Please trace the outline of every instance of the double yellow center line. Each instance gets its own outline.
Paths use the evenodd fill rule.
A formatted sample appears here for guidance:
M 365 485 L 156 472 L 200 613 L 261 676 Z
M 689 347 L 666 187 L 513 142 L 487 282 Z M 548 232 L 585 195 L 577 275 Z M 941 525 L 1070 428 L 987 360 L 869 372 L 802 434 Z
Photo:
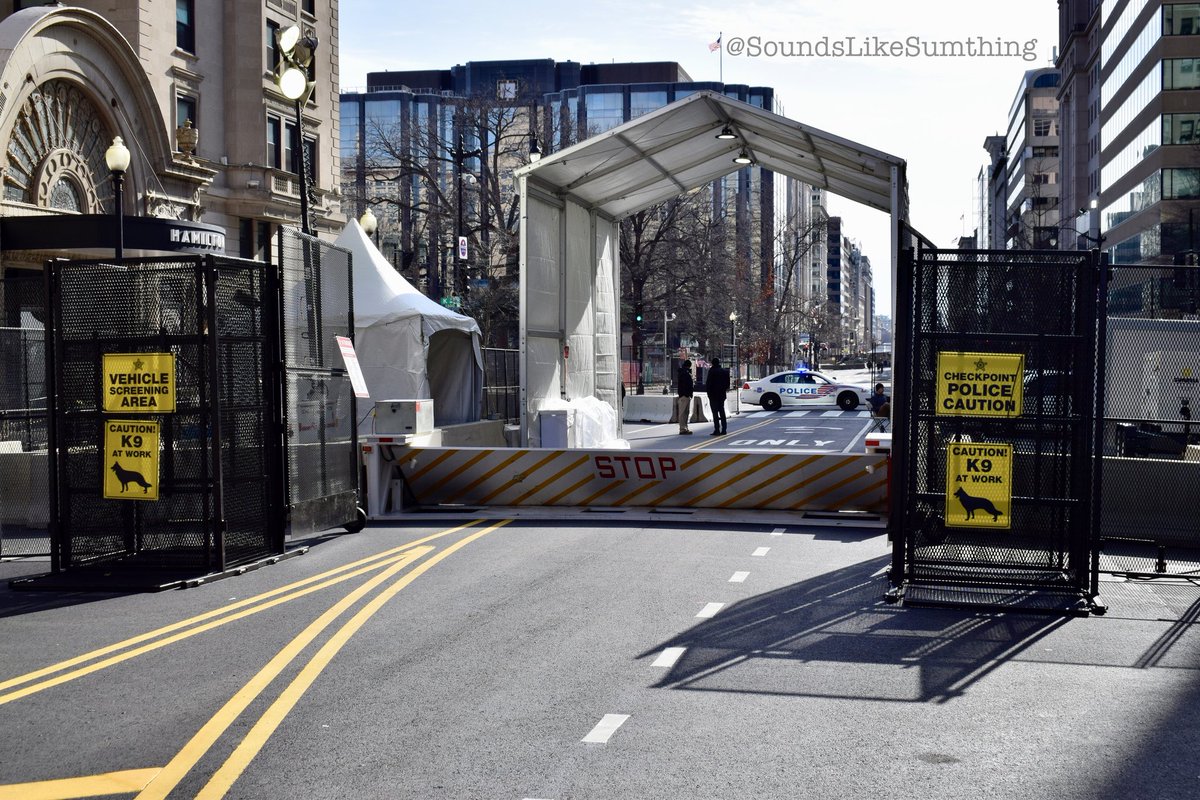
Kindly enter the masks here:
M 139 770 L 58 781 L 0 786 L 0 800 L 10 797 L 80 797 L 109 792 L 88 791 L 112 784 L 124 784 L 124 791 L 142 789 L 137 798 L 165 798 L 217 741 L 252 701 L 320 635 L 351 607 L 406 568 L 436 548 L 426 543 L 469 529 L 483 520 L 475 520 L 311 577 L 72 658 L 0 683 L 0 704 L 7 703 L 97 671 L 377 569 L 384 570 L 340 599 L 287 644 L 190 739 L 163 769 Z M 512 521 L 504 519 L 454 542 L 378 593 L 324 643 L 265 712 L 197 796 L 205 798 L 223 797 L 299 699 L 342 647 L 381 607 L 426 571 L 461 548 Z

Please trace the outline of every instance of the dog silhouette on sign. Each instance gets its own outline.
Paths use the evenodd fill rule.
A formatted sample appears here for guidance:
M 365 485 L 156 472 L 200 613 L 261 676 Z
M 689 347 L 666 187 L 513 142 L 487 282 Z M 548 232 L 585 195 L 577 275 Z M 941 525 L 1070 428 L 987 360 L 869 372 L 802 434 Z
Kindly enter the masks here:
M 993 515 L 993 521 L 997 521 L 1002 512 L 998 510 L 988 498 L 971 496 L 959 487 L 954 493 L 966 512 L 966 520 L 972 520 L 976 511 L 981 511 Z
M 116 461 L 110 468 L 116 475 L 122 486 L 121 492 L 124 493 L 131 482 L 143 488 L 144 495 L 152 485 L 147 482 L 142 474 L 136 471 L 123 469 Z

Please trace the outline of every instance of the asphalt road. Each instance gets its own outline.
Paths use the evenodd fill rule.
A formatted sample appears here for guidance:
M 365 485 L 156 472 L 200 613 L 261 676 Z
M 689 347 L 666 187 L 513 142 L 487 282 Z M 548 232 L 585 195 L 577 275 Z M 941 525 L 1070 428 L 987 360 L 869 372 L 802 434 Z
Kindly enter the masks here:
M 624 423 L 624 436 L 632 449 L 645 450 L 677 449 L 694 450 L 735 449 L 750 452 L 765 451 L 846 453 L 860 453 L 864 451 L 864 438 L 874 427 L 868 410 L 843 411 L 836 408 L 786 408 L 773 412 L 764 411 L 756 406 L 743 405 L 740 413 L 729 416 L 727 436 L 712 436 L 712 422 L 694 421 L 690 424 L 692 436 L 679 435 L 677 423 Z
M 108 796 L 280 798 L 737 798 L 1017 797 L 1037 799 L 1196 798 L 1200 643 L 1194 625 L 1200 594 L 1191 584 L 1111 584 L 1107 617 L 1070 618 L 884 605 L 888 542 L 872 530 L 814 527 L 477 522 L 463 527 L 422 521 L 379 526 L 318 542 L 305 554 L 247 574 L 184 591 L 131 595 L 0 593 L 0 798 Z M 0 564 L 4 579 L 46 567 L 36 561 Z

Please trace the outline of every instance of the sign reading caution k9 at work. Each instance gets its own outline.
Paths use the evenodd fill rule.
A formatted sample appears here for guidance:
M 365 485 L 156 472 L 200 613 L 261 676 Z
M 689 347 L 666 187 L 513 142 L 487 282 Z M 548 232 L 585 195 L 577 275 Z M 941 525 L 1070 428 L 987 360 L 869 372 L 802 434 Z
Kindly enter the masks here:
M 1015 418 L 1021 415 L 1024 383 L 1024 354 L 967 353 L 963 352 L 939 352 L 936 407 L 935 414 L 942 415 Z
M 103 497 L 109 499 L 158 501 L 159 497 L 158 487 L 160 430 L 158 423 L 139 420 L 106 420 L 104 424 Z
M 944 518 L 946 526 L 1011 529 L 1013 444 L 954 442 L 947 445 L 947 480 L 945 514 Z
M 103 354 L 103 383 L 102 387 L 104 411 L 115 413 L 165 413 L 174 412 L 176 403 L 175 358 L 173 353 L 138 353 L 134 354 Z

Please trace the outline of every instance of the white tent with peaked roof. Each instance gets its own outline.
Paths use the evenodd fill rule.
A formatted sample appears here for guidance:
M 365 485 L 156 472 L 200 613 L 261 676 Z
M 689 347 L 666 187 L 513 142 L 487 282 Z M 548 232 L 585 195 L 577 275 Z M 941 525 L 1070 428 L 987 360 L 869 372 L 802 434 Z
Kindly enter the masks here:
M 372 401 L 433 398 L 437 426 L 477 421 L 481 415 L 483 380 L 480 328 L 474 319 L 451 311 L 422 294 L 400 275 L 378 250 L 356 220 L 351 220 L 335 242 L 352 253 L 355 336 L 355 348 Z M 368 416 L 360 425 L 360 432 L 370 432 L 372 421 Z

